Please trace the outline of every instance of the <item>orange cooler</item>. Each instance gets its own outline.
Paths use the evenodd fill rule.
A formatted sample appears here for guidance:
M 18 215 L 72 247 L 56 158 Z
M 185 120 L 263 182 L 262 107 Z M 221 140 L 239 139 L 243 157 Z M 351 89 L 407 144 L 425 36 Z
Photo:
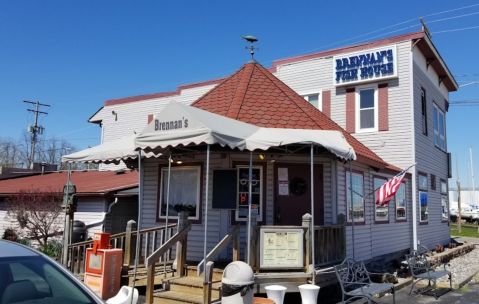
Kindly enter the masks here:
M 86 260 L 84 282 L 88 286 L 103 299 L 108 299 L 116 295 L 120 289 L 121 269 L 123 260 L 122 259 L 122 249 L 96 249 L 96 255 L 93 248 L 88 248 L 86 254 Z

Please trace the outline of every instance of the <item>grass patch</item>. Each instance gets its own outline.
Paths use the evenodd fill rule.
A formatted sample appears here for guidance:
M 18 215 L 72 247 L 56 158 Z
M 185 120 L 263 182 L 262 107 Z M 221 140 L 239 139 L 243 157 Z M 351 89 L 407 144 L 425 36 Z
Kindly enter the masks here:
M 468 289 L 468 285 L 467 284 L 463 286 L 458 289 L 462 291 L 467 291 Z
M 451 235 L 457 236 L 468 237 L 474 237 L 479 238 L 478 228 L 479 226 L 477 225 L 467 223 L 467 224 L 462 223 L 461 226 L 461 232 L 459 233 L 457 225 L 457 223 L 451 223 L 450 225 L 450 229 Z

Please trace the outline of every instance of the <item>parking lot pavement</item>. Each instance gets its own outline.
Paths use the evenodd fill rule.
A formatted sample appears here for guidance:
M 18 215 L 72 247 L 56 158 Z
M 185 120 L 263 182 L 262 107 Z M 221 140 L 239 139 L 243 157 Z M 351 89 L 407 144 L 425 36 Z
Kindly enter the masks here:
M 470 285 L 462 290 L 455 290 L 451 292 L 446 289 L 438 289 L 438 295 L 443 293 L 436 301 L 435 297 L 431 294 L 415 294 L 414 292 L 410 295 L 408 294 L 410 289 L 409 286 L 396 292 L 396 304 L 424 303 L 443 304 L 449 304 L 453 303 L 458 304 L 479 304 L 479 285 Z M 392 301 L 392 297 L 393 296 L 389 295 L 378 299 L 374 299 L 375 302 L 379 304 L 393 303 Z M 413 290 L 418 290 L 415 286 Z

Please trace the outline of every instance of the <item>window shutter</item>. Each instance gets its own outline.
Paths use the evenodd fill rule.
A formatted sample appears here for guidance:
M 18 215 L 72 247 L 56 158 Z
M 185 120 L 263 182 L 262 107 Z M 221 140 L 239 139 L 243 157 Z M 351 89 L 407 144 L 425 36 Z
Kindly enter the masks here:
M 385 84 L 379 84 L 378 87 L 378 130 L 381 131 L 388 131 L 388 85 L 387 83 Z
M 148 117 L 148 124 L 150 124 L 153 119 L 153 114 L 149 114 Z
M 326 116 L 330 118 L 331 116 L 331 91 L 329 90 L 322 92 L 322 111 Z
M 356 89 L 352 88 L 346 90 L 346 131 L 350 133 L 355 133 L 355 90 Z

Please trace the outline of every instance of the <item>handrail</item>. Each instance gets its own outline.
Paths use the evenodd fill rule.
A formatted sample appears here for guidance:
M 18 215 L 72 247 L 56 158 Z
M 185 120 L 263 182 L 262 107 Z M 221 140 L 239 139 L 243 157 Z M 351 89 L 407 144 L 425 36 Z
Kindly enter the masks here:
M 178 232 L 173 236 L 159 248 L 149 256 L 147 258 L 145 263 L 146 267 L 149 267 L 159 258 L 174 245 L 180 240 L 191 230 L 192 226 L 192 224 L 188 224 L 184 229 Z
M 241 226 L 239 224 L 231 231 L 214 247 L 206 257 L 207 260 L 210 261 L 213 259 L 227 247 L 235 235 L 238 234 Z M 202 268 L 204 268 L 204 259 L 198 264 L 197 268 L 198 274 L 197 272 L 198 277 L 203 271 Z
M 166 227 L 166 226 L 155 227 L 141 230 L 138 232 L 141 234 L 150 232 L 159 231 L 171 228 L 175 228 L 177 225 L 177 223 L 173 223 L 175 224 L 171 224 Z M 69 247 L 76 246 L 86 245 L 94 243 L 93 242 L 93 240 L 88 240 L 86 241 L 74 243 L 69 245 Z M 110 235 L 110 240 L 121 237 L 126 236 L 126 232 L 123 232 L 119 233 Z M 132 235 L 137 235 L 137 230 L 133 230 L 135 231 L 132 231 Z

